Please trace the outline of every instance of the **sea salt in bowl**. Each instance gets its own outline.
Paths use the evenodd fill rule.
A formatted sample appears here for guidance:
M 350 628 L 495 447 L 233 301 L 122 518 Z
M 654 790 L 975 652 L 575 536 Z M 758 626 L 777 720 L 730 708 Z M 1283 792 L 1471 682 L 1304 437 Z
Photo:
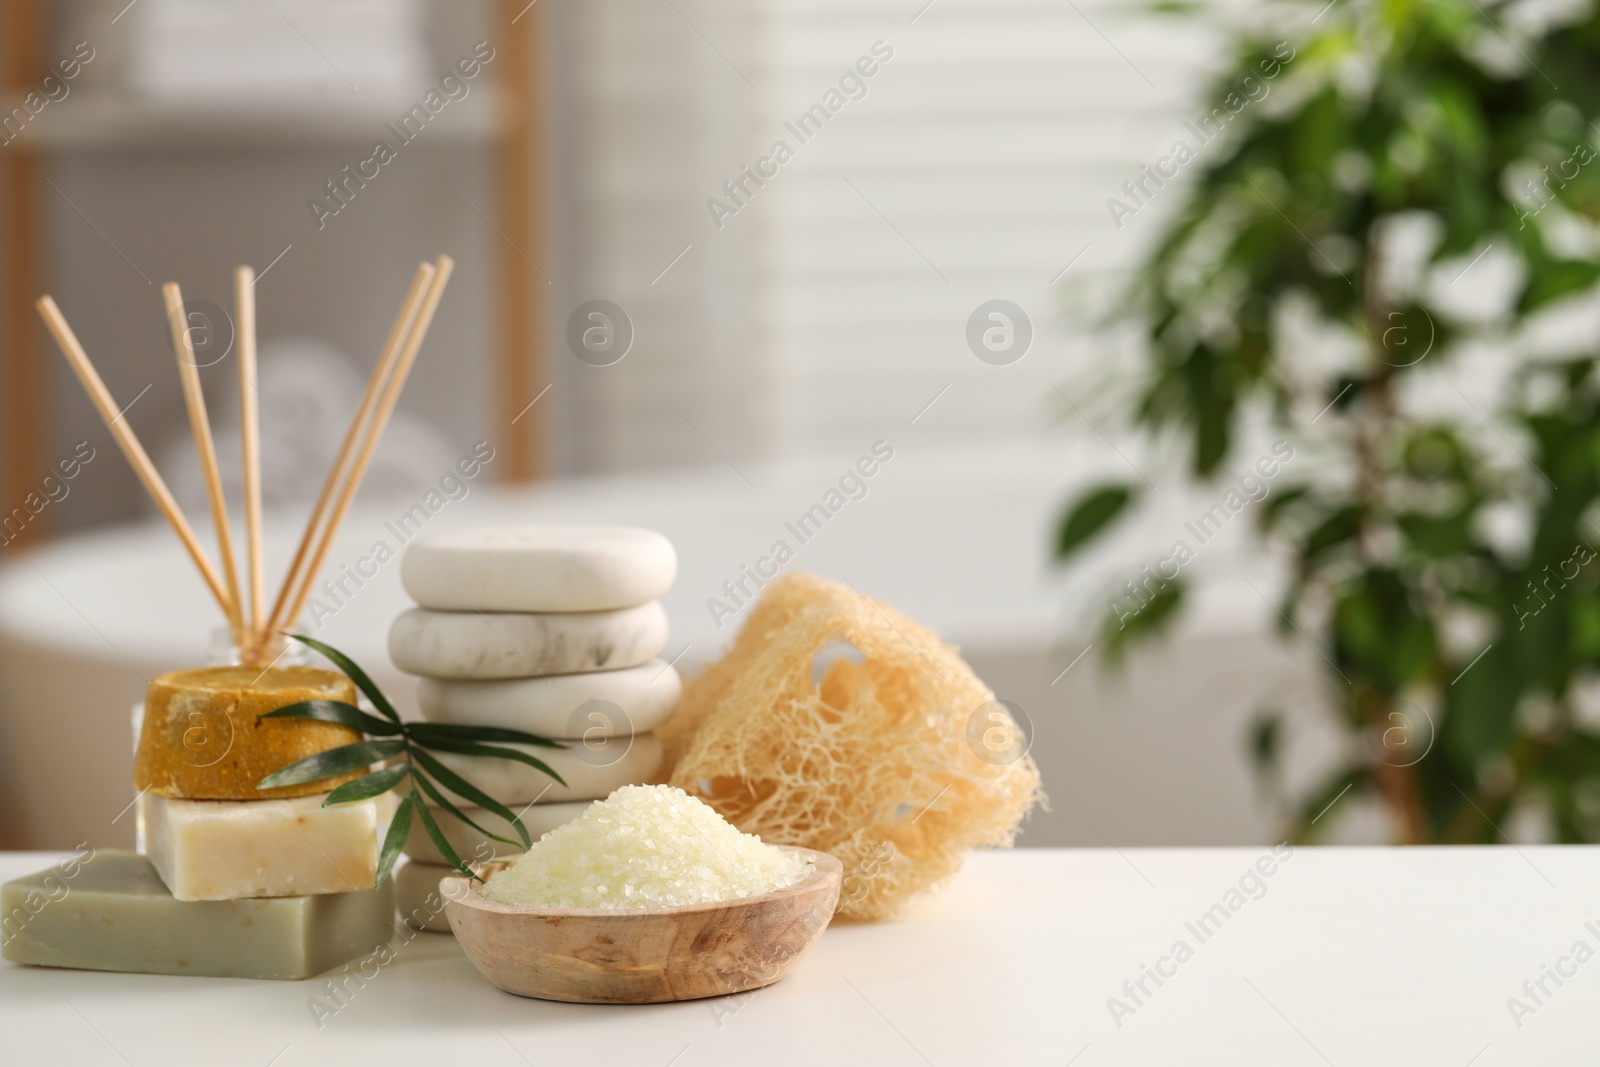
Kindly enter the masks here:
M 447 917 L 458 942 L 478 970 L 498 988 L 518 995 L 565 1002 L 635 1004 L 687 1000 L 741 992 L 769 985 L 785 977 L 810 950 L 835 913 L 842 879 L 842 863 L 830 854 L 791 846 L 773 846 L 800 855 L 814 866 L 809 876 L 789 886 L 744 898 L 658 908 L 538 908 L 500 903 L 484 897 L 475 884 L 462 893 L 460 880 L 449 878 L 451 893 L 445 895 Z M 500 863 L 483 868 L 488 879 L 510 864 Z

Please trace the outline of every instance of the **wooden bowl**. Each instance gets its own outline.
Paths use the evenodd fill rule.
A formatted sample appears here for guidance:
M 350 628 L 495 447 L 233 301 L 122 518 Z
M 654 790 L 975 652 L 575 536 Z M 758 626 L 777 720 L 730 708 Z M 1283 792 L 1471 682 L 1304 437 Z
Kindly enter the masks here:
M 470 885 L 463 895 L 460 880 L 445 894 L 447 920 L 467 956 L 486 978 L 503 990 L 518 995 L 565 1002 L 635 1004 L 687 1000 L 741 992 L 769 985 L 786 976 L 811 948 L 833 916 L 841 887 L 842 863 L 830 854 L 796 847 L 778 846 L 805 856 L 816 867 L 811 875 L 795 885 L 745 899 L 664 908 L 542 909 L 505 905 L 485 899 Z

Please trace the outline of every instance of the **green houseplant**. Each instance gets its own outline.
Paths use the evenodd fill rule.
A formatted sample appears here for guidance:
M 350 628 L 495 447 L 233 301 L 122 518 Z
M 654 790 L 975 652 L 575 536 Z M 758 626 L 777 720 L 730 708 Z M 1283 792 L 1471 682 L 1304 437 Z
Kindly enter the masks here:
M 1143 351 L 1131 419 L 1140 431 L 1180 449 L 1195 479 L 1221 478 L 1255 458 L 1239 441 L 1262 422 L 1304 454 L 1249 511 L 1267 549 L 1287 561 L 1287 586 L 1277 614 L 1287 641 L 1309 640 L 1326 662 L 1327 690 L 1351 742 L 1333 773 L 1291 804 L 1289 834 L 1307 840 L 1336 820 L 1319 816 L 1362 795 L 1382 801 L 1400 842 L 1492 842 L 1512 812 L 1531 805 L 1559 841 L 1600 841 L 1600 729 L 1587 725 L 1590 687 L 1600 668 L 1600 564 L 1594 563 L 1600 478 L 1600 379 L 1592 327 L 1548 340 L 1551 321 L 1593 301 L 1600 272 L 1600 126 L 1600 16 L 1593 9 L 1534 25 L 1513 4 L 1476 0 L 1321 0 L 1288 9 L 1283 34 L 1248 34 L 1216 100 L 1281 61 L 1269 97 L 1232 113 L 1227 130 L 1186 165 L 1186 185 L 1166 191 L 1172 211 L 1136 274 L 1118 319 L 1135 323 Z M 1183 608 L 1186 579 L 1168 567 L 1131 605 L 1110 612 L 1097 643 L 1115 653 L 1159 631 Z M 1069 505 L 1058 529 L 1057 554 L 1066 558 L 1110 529 L 1139 499 L 1137 479 L 1095 486 Z M 1464 311 L 1453 278 L 1494 265 L 1505 281 L 1503 306 L 1481 299 Z M 1261 769 L 1272 769 L 1282 743 L 1275 717 L 1265 710 L 1250 742 Z M 1504 379 L 1490 399 L 1471 400 L 1470 361 Z M 1334 353 L 1312 359 L 1308 336 Z

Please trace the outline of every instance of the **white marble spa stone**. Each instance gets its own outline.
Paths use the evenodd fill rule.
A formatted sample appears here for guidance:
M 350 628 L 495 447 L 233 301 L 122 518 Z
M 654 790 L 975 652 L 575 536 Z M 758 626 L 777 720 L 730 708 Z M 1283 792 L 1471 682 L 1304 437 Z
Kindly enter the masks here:
M 402 560 L 401 577 L 405 589 L 422 607 L 448 611 L 583 612 L 623 608 L 656 599 L 669 590 L 677 571 L 676 553 L 669 539 L 651 530 L 618 526 L 531 526 L 462 529 L 410 545 Z
M 423 717 L 431 722 L 501 727 L 520 730 L 555 739 L 615 736 L 649 732 L 664 723 L 674 712 L 681 694 L 681 681 L 675 668 L 658 659 L 639 666 L 615 670 L 549 676 L 542 678 L 486 680 L 443 680 L 424 677 L 418 686 L 417 698 Z
M 391 627 L 388 641 L 391 660 L 403 672 L 442 679 L 504 679 L 616 669 L 645 664 L 664 649 L 668 635 L 668 620 L 659 602 L 652 601 L 635 607 L 602 612 L 545 614 L 446 612 L 414 607 L 398 616 Z
M 498 747 L 520 749 L 541 760 L 562 776 L 566 784 L 559 784 L 535 768 L 516 760 L 438 752 L 434 756 L 477 788 L 516 811 L 528 803 L 549 804 L 600 799 L 624 785 L 655 782 L 662 767 L 662 747 L 657 734 L 650 733 L 630 737 L 576 742 L 564 749 L 505 744 Z
M 522 848 L 491 839 L 438 807 L 430 804 L 429 809 L 444 836 L 460 858 L 469 865 L 516 858 L 524 852 Z M 546 833 L 577 818 L 587 810 L 592 800 L 518 805 L 512 807 L 534 842 Z M 403 850 L 414 862 L 437 865 L 445 864 L 446 860 L 433 843 L 420 819 L 413 818 Z M 517 841 L 515 831 L 501 819 L 482 808 L 461 804 L 457 807 L 472 821 L 498 835 Z

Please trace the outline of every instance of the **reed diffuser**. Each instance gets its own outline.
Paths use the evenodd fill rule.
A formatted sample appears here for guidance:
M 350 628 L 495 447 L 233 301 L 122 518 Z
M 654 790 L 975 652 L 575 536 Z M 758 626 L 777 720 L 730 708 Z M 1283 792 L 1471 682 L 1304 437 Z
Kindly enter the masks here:
M 263 717 L 276 709 L 309 701 L 355 702 L 357 689 L 343 673 L 299 664 L 287 636 L 310 596 L 318 572 L 355 495 L 418 354 L 454 266 L 448 256 L 420 265 L 377 359 L 348 430 L 327 475 L 276 597 L 268 601 L 264 577 L 256 345 L 255 276 L 249 267 L 237 267 L 234 278 L 239 359 L 243 476 L 243 573 L 242 577 L 182 292 L 175 282 L 162 287 L 189 422 L 199 458 L 217 545 L 217 564 L 211 560 L 55 302 L 47 295 L 36 303 L 48 329 L 147 491 L 184 546 L 222 612 L 232 652 L 217 665 L 172 672 L 153 679 L 147 693 L 134 764 L 134 787 L 158 797 L 198 800 L 280 799 L 325 792 L 361 775 L 355 768 L 326 780 L 260 788 L 261 780 L 285 765 L 361 739 L 361 732 L 343 723 Z
M 453 268 L 453 260 L 443 255 L 435 264 L 421 263 L 376 362 L 348 430 L 322 486 L 291 562 L 270 607 L 265 596 L 260 477 L 259 394 L 257 386 L 255 276 L 245 265 L 235 270 L 235 308 L 239 358 L 238 385 L 241 410 L 245 573 L 241 581 L 221 477 L 181 290 L 175 281 L 162 286 L 174 352 L 206 490 L 218 548 L 219 566 L 212 562 L 73 331 L 51 296 L 42 296 L 36 305 L 49 331 L 139 479 L 188 552 L 226 620 L 241 666 L 262 669 L 276 662 L 288 647 L 285 637 L 303 611 L 336 532 L 352 502 L 418 354 Z

